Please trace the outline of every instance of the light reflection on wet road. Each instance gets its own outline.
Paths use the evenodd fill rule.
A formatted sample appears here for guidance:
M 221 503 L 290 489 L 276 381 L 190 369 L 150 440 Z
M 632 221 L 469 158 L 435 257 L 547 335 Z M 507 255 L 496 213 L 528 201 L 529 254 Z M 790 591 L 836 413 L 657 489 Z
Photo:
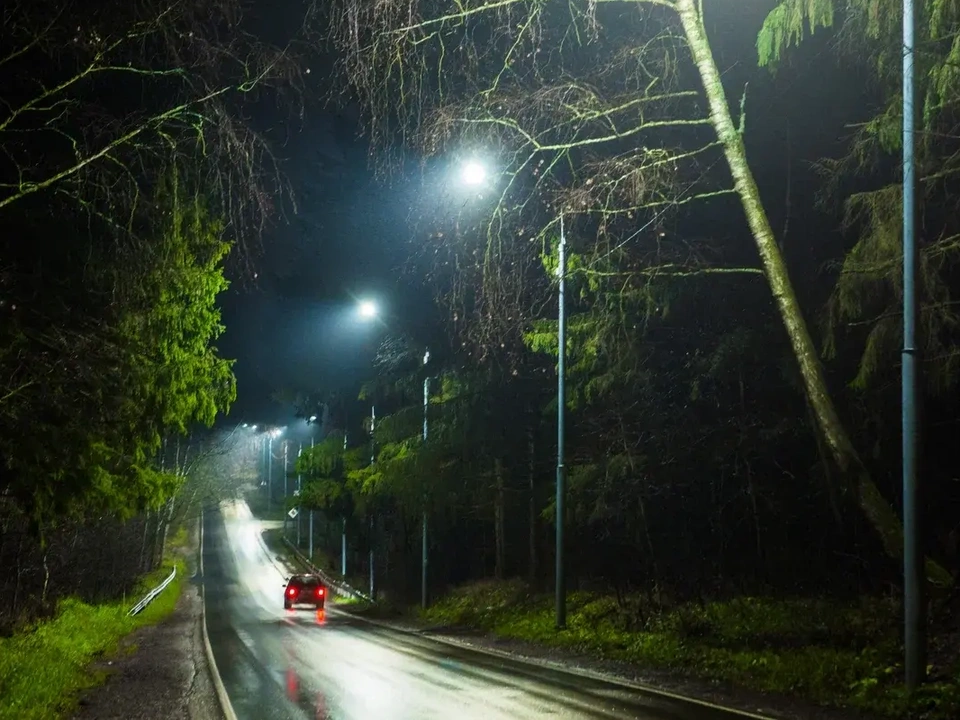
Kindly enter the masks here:
M 738 715 L 699 705 L 690 705 L 617 685 L 445 645 L 422 636 L 394 631 L 356 619 L 331 607 L 325 611 L 285 611 L 282 607 L 283 574 L 281 566 L 270 555 L 260 537 L 262 526 L 242 503 L 205 513 L 203 561 L 208 630 L 217 665 L 239 720 L 279 720 L 310 718 L 318 720 L 481 720 L 541 718 L 571 719 L 730 720 Z

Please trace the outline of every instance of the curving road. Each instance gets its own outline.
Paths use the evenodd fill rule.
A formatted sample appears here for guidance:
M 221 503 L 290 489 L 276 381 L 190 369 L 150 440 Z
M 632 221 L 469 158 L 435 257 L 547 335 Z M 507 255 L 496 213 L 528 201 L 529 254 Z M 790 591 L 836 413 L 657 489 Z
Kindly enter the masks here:
M 552 717 L 556 719 L 731 720 L 742 715 L 696 704 L 689 704 L 622 686 L 450 646 L 416 634 L 384 629 L 330 608 L 324 614 L 307 611 L 286 612 L 282 608 L 283 573 L 261 541 L 261 523 L 252 517 L 246 505 L 238 503 L 204 515 L 203 574 L 208 632 L 218 669 L 238 720 L 277 720 L 312 718 L 319 720 L 484 720 Z

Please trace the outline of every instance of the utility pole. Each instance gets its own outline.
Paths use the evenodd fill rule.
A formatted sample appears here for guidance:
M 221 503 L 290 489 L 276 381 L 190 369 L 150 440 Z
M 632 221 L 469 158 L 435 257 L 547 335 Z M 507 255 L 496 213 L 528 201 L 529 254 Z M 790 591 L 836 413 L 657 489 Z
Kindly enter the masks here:
M 902 483 L 904 522 L 904 590 L 905 678 L 907 689 L 913 691 L 925 680 L 926 636 L 923 555 L 920 525 L 920 494 L 917 472 L 918 424 L 917 396 L 918 382 L 918 351 L 916 339 L 917 314 L 916 186 L 915 149 L 916 145 L 915 70 L 914 60 L 915 44 L 915 10 L 913 0 L 903 0 L 903 211 L 903 333 L 902 368 Z
M 346 514 L 342 518 L 341 556 L 341 574 L 344 579 L 346 579 L 347 547 L 346 524 L 347 524 Z M 345 429 L 344 434 L 343 448 L 344 456 L 342 462 L 345 462 L 345 456 L 347 448 L 347 434 Z
M 283 441 L 283 500 L 282 507 L 284 514 L 283 523 L 284 521 L 284 537 L 287 538 L 288 515 L 286 507 L 286 501 L 288 497 L 288 443 L 285 438 Z
M 422 521 L 422 547 L 421 570 L 421 605 L 424 610 L 427 606 L 428 552 L 428 523 L 426 490 L 424 490 Z M 429 374 L 424 377 L 423 404 L 423 443 L 425 447 L 428 435 L 429 380 Z M 428 363 L 430 356 L 429 349 L 424 354 L 423 363 L 425 367 Z

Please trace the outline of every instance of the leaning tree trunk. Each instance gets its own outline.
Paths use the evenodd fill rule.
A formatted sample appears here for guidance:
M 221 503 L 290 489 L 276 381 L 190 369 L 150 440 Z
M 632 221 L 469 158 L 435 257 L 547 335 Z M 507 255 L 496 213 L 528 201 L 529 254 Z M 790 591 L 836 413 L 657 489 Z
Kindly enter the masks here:
M 828 390 L 822 367 L 790 279 L 785 262 L 775 238 L 747 159 L 742 137 L 732 119 L 725 93 L 696 0 L 674 0 L 694 64 L 700 74 L 710 111 L 710 119 L 724 152 L 734 183 L 734 188 L 740 199 L 765 272 L 790 340 L 793 352 L 798 362 L 806 391 L 820 430 L 834 460 L 845 477 L 855 477 L 855 487 L 860 507 L 879 536 L 887 553 L 895 559 L 902 559 L 903 534 L 900 519 L 875 485 L 843 425 Z M 926 564 L 928 578 L 937 585 L 949 585 L 953 582 L 946 570 L 929 558 Z

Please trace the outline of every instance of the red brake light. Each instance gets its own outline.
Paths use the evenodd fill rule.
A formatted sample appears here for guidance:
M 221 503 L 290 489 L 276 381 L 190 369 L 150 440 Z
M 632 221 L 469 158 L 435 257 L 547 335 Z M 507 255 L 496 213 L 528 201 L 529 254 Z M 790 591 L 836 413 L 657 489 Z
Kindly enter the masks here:
M 321 587 L 317 587 L 316 592 L 317 597 L 323 597 L 324 595 L 324 589 L 321 585 Z
M 292 597 L 296 595 L 297 594 L 297 590 L 295 587 L 291 586 L 292 587 L 288 587 L 287 592 L 288 595 Z

